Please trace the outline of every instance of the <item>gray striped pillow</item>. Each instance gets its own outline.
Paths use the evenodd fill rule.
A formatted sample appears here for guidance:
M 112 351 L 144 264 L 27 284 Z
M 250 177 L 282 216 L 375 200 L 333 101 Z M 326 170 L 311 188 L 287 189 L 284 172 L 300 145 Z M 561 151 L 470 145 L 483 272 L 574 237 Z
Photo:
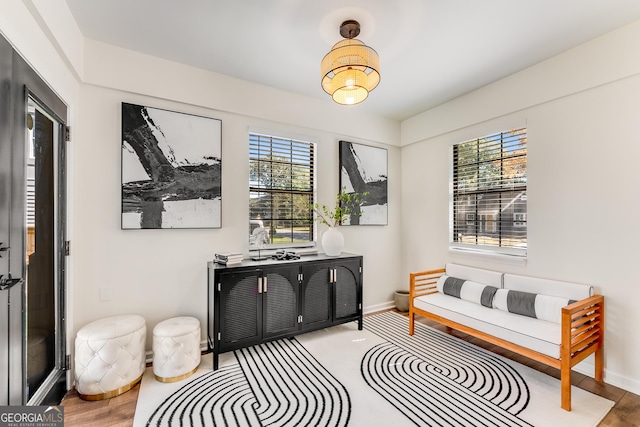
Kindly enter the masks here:
M 557 323 L 561 323 L 561 308 L 575 301 L 571 299 L 532 293 L 507 289 L 499 289 L 494 296 L 493 303 L 494 308 L 513 313 Z
M 444 275 L 439 278 L 437 285 L 438 291 L 444 294 L 482 305 L 486 307 L 493 308 L 493 299 L 495 294 L 498 289 L 495 287 L 482 284 L 445 275 Z

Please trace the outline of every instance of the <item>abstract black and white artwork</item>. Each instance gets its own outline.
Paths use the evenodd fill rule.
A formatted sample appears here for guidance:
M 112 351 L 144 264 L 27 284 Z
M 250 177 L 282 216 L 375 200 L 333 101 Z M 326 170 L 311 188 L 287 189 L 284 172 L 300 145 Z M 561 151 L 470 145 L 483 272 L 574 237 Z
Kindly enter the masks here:
M 347 220 L 342 222 L 343 225 L 387 225 L 388 218 L 387 174 L 388 166 L 386 149 L 375 147 L 344 141 L 339 141 L 340 157 L 340 189 L 346 188 L 347 193 L 356 193 L 361 194 L 368 193 L 359 207 L 360 216 L 356 214 L 350 216 Z
M 122 103 L 122 229 L 212 228 L 221 228 L 221 120 L 126 103 Z

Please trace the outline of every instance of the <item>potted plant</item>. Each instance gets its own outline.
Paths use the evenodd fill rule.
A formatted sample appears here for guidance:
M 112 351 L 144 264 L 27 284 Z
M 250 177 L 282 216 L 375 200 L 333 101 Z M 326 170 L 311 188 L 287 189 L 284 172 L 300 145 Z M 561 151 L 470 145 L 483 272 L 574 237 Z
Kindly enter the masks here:
M 368 194 L 368 192 L 362 193 L 346 193 L 346 187 L 343 187 L 336 197 L 336 205 L 332 210 L 325 205 L 321 206 L 317 203 L 311 207 L 316 215 L 316 221 L 326 225 L 330 228 L 324 232 L 322 238 L 322 245 L 326 255 L 332 256 L 336 256 L 340 254 L 344 245 L 344 238 L 337 227 L 351 215 L 362 216 L 359 208 L 361 203 Z

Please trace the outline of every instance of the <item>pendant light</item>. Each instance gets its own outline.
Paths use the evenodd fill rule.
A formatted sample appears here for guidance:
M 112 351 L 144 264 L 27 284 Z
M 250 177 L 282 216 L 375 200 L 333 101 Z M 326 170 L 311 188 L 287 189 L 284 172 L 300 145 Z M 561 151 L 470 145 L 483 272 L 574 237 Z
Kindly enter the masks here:
M 370 92 L 377 86 L 380 80 L 380 74 L 379 57 L 375 50 L 355 38 L 360 32 L 360 26 L 358 22 L 353 20 L 347 20 L 340 26 L 340 33 L 345 39 L 335 44 L 330 52 L 323 58 L 321 65 L 322 87 L 338 104 L 347 105 L 357 104 L 365 100 Z

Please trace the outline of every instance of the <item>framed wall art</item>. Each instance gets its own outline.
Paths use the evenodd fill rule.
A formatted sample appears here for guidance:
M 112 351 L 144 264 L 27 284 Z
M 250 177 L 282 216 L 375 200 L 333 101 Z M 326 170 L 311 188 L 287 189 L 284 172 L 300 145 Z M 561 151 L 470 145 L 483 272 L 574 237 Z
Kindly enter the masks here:
M 221 120 L 127 103 L 122 103 L 122 157 L 121 170 L 122 194 L 121 229 L 217 228 L 221 228 Z
M 343 221 L 343 225 L 387 225 L 388 221 L 387 170 L 388 170 L 387 149 L 375 147 L 344 141 L 339 141 L 340 188 L 349 193 L 355 192 L 361 194 L 368 193 L 360 205 L 360 215 L 351 215 L 348 220 Z

